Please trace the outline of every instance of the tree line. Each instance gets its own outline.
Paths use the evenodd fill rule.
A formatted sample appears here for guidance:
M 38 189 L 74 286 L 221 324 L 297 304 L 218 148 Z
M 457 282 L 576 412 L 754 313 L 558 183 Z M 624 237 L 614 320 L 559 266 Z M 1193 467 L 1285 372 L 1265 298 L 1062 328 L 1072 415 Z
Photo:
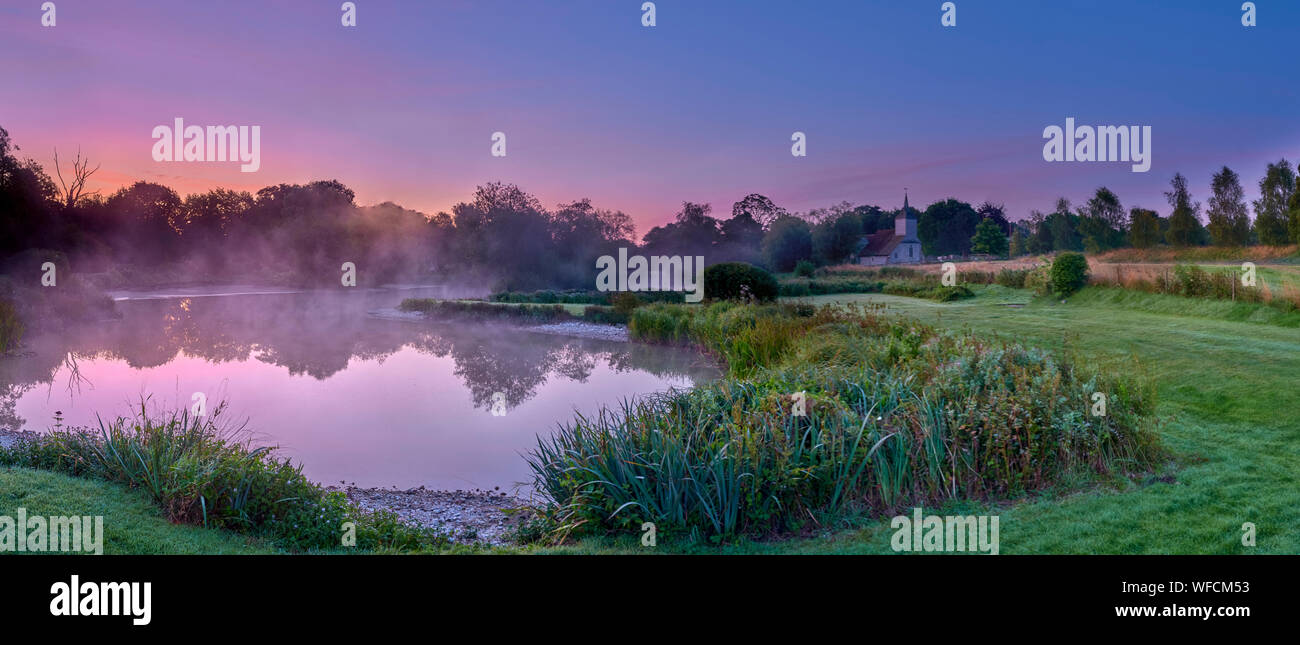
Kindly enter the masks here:
M 0 269 L 10 270 L 54 253 L 86 274 L 119 270 L 150 271 L 179 282 L 193 279 L 336 284 L 342 262 L 354 262 L 362 285 L 435 278 L 514 290 L 592 287 L 596 259 L 624 247 L 646 255 L 703 255 L 708 264 L 740 260 L 785 273 L 803 261 L 826 266 L 854 261 L 865 235 L 892 228 L 899 210 L 846 203 L 794 214 L 758 193 L 733 203 L 729 217 L 715 217 L 711 204 L 684 202 L 672 221 L 649 230 L 638 245 L 632 218 L 622 211 L 600 208 L 585 198 L 546 209 L 536 197 L 511 184 L 495 182 L 477 187 L 472 198 L 431 216 L 390 202 L 358 207 L 353 191 L 336 180 L 269 186 L 252 193 L 219 188 L 183 197 L 167 186 L 141 180 L 105 196 L 85 189 L 95 170 L 78 154 L 66 170 L 55 156 L 54 177 L 32 159 L 19 159 L 6 131 L 0 127 Z M 1121 247 L 1281 245 L 1300 242 L 1300 198 L 1292 165 L 1286 160 L 1268 164 L 1251 220 L 1238 174 L 1226 167 L 1214 174 L 1203 224 L 1201 204 L 1192 198 L 1185 176 L 1175 175 L 1166 193 L 1169 215 L 1136 206 L 1126 212 L 1117 195 L 1103 186 L 1077 208 L 1062 196 L 1050 213 L 1035 211 L 1021 221 L 1010 221 L 1003 206 L 988 201 L 977 206 L 952 198 L 936 201 L 921 211 L 912 209 L 925 256 L 1018 255 L 1062 250 L 1100 252 Z

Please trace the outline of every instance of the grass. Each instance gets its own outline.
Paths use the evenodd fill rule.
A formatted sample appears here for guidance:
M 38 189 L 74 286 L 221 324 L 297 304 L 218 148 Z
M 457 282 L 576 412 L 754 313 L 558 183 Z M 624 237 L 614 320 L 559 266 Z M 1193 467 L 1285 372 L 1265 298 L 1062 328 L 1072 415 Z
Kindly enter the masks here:
M 1097 372 L 1065 355 L 1054 356 L 1010 342 L 988 342 L 961 332 L 941 332 L 924 324 L 886 319 L 877 310 L 845 306 L 760 306 L 721 302 L 702 307 L 651 305 L 635 310 L 630 327 L 632 338 L 662 342 L 690 341 L 725 360 L 731 377 L 690 391 L 643 398 L 574 422 L 543 438 L 527 458 L 559 531 L 630 532 L 649 520 L 662 532 L 672 531 L 714 541 L 808 530 L 814 526 L 838 526 L 855 513 L 888 514 L 913 504 L 947 504 L 959 499 L 1003 500 L 1088 479 L 1146 470 L 1161 455 L 1149 430 L 1150 393 L 1140 379 Z M 1093 392 L 1105 393 L 1109 408 L 1104 417 L 1087 414 Z M 806 414 L 794 413 L 796 399 L 802 400 Z
M 813 304 L 850 303 L 885 307 L 893 315 L 914 318 L 942 328 L 966 330 L 988 338 L 1007 338 L 1051 349 L 1082 353 L 1104 366 L 1123 367 L 1136 358 L 1152 377 L 1157 393 L 1160 439 L 1176 460 L 1166 469 L 1135 480 L 1045 490 L 1017 503 L 958 502 L 925 508 L 927 513 L 947 514 L 998 513 L 1001 517 L 1001 552 L 1007 554 L 1290 554 L 1300 552 L 1300 421 L 1291 413 L 1297 400 L 1293 385 L 1300 381 L 1300 333 L 1291 328 L 1215 318 L 1217 302 L 1137 293 L 1145 301 L 1180 301 L 1163 312 L 1140 310 L 1090 286 L 1063 303 L 994 285 L 977 289 L 974 299 L 944 303 L 878 294 L 822 296 L 797 300 Z M 737 541 L 720 547 L 660 536 L 656 553 L 761 554 L 891 554 L 889 519 L 867 517 L 853 530 L 822 530 L 802 539 Z M 630 536 L 584 538 L 569 546 L 538 549 L 538 553 L 629 554 L 652 551 Z M 1256 547 L 1241 544 L 1242 523 L 1253 522 L 1258 530 Z
M 103 553 L 108 554 L 253 554 L 273 553 L 278 550 L 262 539 L 227 531 L 175 524 L 166 520 L 158 508 L 143 491 L 130 489 L 120 484 L 81 478 L 55 472 L 25 468 L 0 468 L 0 516 L 14 517 L 19 507 L 25 508 L 28 516 L 60 516 L 75 515 L 104 517 Z
M 276 456 L 274 448 L 251 446 L 242 428 L 223 423 L 224 403 L 204 415 L 191 416 L 189 411 L 154 412 L 143 399 L 133 415 L 100 422 L 97 428 L 57 426 L 44 434 L 20 438 L 11 446 L 0 448 L 0 465 L 36 468 L 122 485 L 144 493 L 167 520 L 175 523 L 230 530 L 265 539 L 291 551 L 315 551 L 342 548 L 346 523 L 352 523 L 358 548 L 377 551 L 436 551 L 450 546 L 449 536 L 440 531 L 407 526 L 391 513 L 366 511 L 353 506 L 342 493 L 327 491 L 301 474 L 302 468 Z

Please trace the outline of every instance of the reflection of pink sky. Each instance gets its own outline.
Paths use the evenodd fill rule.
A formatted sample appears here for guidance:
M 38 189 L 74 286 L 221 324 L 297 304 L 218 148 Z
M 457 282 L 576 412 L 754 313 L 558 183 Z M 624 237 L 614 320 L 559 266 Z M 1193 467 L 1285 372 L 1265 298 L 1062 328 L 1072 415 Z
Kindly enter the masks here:
M 162 408 L 191 405 L 191 392 L 204 391 L 211 407 L 223 398 L 231 402 L 229 418 L 251 419 L 249 428 L 261 443 L 281 446 L 282 454 L 303 465 L 307 477 L 329 485 L 344 480 L 366 486 L 430 487 L 440 489 L 503 488 L 531 479 L 522 455 L 536 445 L 536 434 L 552 432 L 557 422 L 572 420 L 574 409 L 590 412 L 600 405 L 615 405 L 623 397 L 691 384 L 686 380 L 663 379 L 642 371 L 615 372 L 600 360 L 585 384 L 552 375 L 537 391 L 537 396 L 495 418 L 488 409 L 474 408 L 468 391 L 454 373 L 455 361 L 404 348 L 380 361 L 352 359 L 346 369 L 322 381 L 309 376 L 289 376 L 285 368 L 253 360 L 217 363 L 183 355 L 163 366 L 137 370 L 118 360 L 83 360 L 80 371 L 91 382 L 70 398 L 65 388 L 67 372 L 57 373 L 52 386 L 40 385 L 19 398 L 16 409 L 32 429 L 50 426 L 55 410 L 61 410 L 66 425 L 96 425 L 95 414 L 120 414 L 138 405 L 141 394 L 153 393 L 152 404 Z

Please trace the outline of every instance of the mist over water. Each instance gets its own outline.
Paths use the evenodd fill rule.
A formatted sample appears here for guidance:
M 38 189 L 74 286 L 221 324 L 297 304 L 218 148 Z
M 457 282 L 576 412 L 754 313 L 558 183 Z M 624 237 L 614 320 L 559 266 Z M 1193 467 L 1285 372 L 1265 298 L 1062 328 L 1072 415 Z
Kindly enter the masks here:
M 22 355 L 0 359 L 0 426 L 42 431 L 50 427 L 58 410 L 65 425 L 97 425 L 96 414 L 106 418 L 129 413 L 145 397 L 151 409 L 191 408 L 193 392 L 204 392 L 209 410 L 227 400 L 228 418 L 244 421 L 256 444 L 281 446 L 281 453 L 304 465 L 306 476 L 321 483 L 453 489 L 502 487 L 503 491 L 530 478 L 522 454 L 535 445 L 537 435 L 550 432 L 579 412 L 590 413 L 626 398 L 715 378 L 719 372 L 690 350 L 547 335 L 517 327 L 404 320 L 382 316 L 406 297 L 456 296 L 439 287 L 269 293 L 263 288 L 215 287 L 192 291 L 114 293 L 121 320 L 80 324 L 50 331 L 33 330 Z M 493 415 L 494 400 L 504 400 L 505 415 Z

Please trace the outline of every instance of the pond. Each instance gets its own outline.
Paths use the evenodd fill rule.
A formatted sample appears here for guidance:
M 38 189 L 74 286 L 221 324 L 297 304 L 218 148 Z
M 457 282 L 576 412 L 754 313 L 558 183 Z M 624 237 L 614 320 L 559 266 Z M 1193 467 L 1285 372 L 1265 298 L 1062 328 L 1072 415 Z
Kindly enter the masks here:
M 280 453 L 303 465 L 306 476 L 323 484 L 353 483 L 365 487 L 456 489 L 510 489 L 532 480 L 522 455 L 561 423 L 632 397 L 715 379 L 719 371 L 704 358 L 686 349 L 549 335 L 505 325 L 404 320 L 381 316 L 405 298 L 443 294 L 436 288 L 244 294 L 238 289 L 185 292 L 121 294 L 117 303 L 120 320 L 74 325 L 61 330 L 30 330 L 21 354 L 0 360 L 0 426 L 40 431 L 51 427 L 58 412 L 64 424 L 97 426 L 97 414 L 106 420 L 146 405 L 153 410 L 187 409 L 201 392 L 210 410 L 224 400 L 227 419 L 244 423 L 255 444 L 279 446 Z

